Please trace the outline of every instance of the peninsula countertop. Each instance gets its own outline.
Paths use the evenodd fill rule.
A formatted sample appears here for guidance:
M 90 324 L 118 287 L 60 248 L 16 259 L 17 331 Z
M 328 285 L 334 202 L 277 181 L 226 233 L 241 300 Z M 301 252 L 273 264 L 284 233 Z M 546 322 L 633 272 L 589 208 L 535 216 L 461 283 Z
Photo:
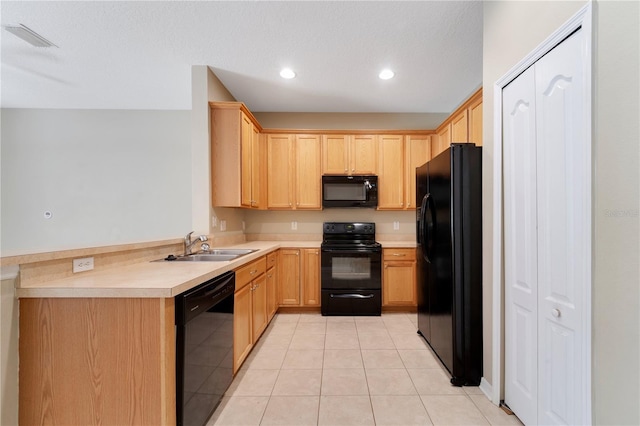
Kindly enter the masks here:
M 225 272 L 236 269 L 248 263 L 280 248 L 320 248 L 321 241 L 251 241 L 223 248 L 244 248 L 253 249 L 257 251 L 230 261 L 218 262 L 174 262 L 150 261 L 86 272 L 82 272 L 69 277 L 16 287 L 16 297 L 21 298 L 166 298 L 173 297 Z M 405 241 L 382 241 L 383 248 L 411 248 L 416 246 L 415 242 Z

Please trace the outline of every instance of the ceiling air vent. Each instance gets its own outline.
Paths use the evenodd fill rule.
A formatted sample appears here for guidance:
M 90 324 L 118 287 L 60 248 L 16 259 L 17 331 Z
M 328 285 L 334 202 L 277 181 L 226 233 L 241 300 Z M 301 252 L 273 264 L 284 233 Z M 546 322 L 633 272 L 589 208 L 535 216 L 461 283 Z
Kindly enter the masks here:
M 32 45 L 36 47 L 59 47 L 29 28 L 22 24 L 17 25 L 19 26 L 11 25 L 6 25 L 4 29 L 11 33 Z

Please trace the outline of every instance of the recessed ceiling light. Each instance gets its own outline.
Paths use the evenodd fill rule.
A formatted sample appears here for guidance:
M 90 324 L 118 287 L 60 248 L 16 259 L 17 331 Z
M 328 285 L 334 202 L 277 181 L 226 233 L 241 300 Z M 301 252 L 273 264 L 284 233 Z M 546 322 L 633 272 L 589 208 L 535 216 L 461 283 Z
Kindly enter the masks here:
M 11 33 L 32 45 L 36 47 L 59 47 L 29 28 L 22 24 L 19 24 L 19 26 L 11 25 L 6 25 L 4 29 Z
M 379 74 L 379 78 L 385 80 L 387 80 L 392 78 L 396 75 L 395 74 L 392 70 L 388 69 L 383 69 Z
M 280 72 L 280 76 L 283 78 L 287 79 L 291 79 L 295 77 L 296 75 L 294 71 L 288 68 L 283 68 Z

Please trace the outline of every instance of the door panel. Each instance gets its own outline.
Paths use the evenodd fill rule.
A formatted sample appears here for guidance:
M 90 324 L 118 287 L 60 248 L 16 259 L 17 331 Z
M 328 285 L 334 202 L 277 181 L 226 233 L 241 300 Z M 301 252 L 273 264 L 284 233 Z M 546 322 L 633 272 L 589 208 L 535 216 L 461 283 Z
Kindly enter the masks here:
M 589 422 L 588 360 L 590 349 L 587 345 L 588 331 L 584 326 L 585 308 L 591 286 L 589 282 L 591 169 L 585 72 L 587 66 L 584 32 L 581 28 L 544 56 L 503 90 L 503 101 L 505 296 L 505 401 L 525 424 L 584 424 Z
M 585 125 L 586 115 L 583 74 L 584 54 L 584 32 L 579 30 L 536 63 L 536 100 L 538 107 L 537 125 L 538 133 L 537 155 L 538 159 L 538 216 L 539 342 L 540 375 L 542 382 L 539 421 L 545 424 L 582 424 L 585 420 L 581 417 L 584 383 L 584 354 L 583 337 L 586 331 L 581 329 L 584 303 L 580 298 L 588 286 L 585 275 L 590 254 L 586 240 L 591 231 L 585 212 L 589 211 L 590 183 L 588 179 L 590 167 L 586 162 L 588 150 Z
M 536 210 L 535 197 L 530 196 L 536 192 L 536 147 L 534 71 L 531 67 L 503 90 L 504 209 L 505 245 L 505 402 L 525 424 L 537 424 L 537 394 L 537 257 Z

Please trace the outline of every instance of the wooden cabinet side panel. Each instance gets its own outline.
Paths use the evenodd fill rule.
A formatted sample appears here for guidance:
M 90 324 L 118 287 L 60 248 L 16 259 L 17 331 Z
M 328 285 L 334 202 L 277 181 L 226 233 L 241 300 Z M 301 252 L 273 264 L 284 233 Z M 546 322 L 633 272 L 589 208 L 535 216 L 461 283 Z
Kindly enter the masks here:
M 320 253 L 319 249 L 303 249 L 303 271 L 302 275 L 303 279 L 302 289 L 303 305 L 308 306 L 320 306 Z
M 20 299 L 20 325 L 19 418 L 20 424 L 56 424 L 75 425 L 98 424 L 175 424 L 175 367 L 173 331 L 173 320 L 166 324 L 170 314 L 163 299 Z
M 220 109 L 212 108 L 210 116 L 211 134 L 211 168 L 212 190 L 212 206 L 239 207 L 241 202 L 241 184 L 242 180 L 241 171 L 241 111 L 237 109 Z

